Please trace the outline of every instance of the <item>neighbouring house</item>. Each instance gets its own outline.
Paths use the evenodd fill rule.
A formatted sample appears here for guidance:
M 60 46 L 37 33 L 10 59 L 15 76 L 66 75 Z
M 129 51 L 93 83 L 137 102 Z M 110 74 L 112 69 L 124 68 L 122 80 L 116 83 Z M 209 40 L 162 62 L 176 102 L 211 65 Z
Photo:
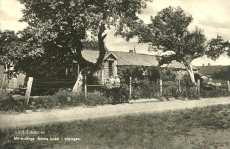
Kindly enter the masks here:
M 169 64 L 164 64 L 160 67 L 167 68 L 171 69 L 177 73 L 177 74 L 176 78 L 178 79 L 182 79 L 182 78 L 186 73 L 187 75 L 187 70 L 185 66 L 184 65 L 184 64 L 178 62 L 174 60 L 175 61 L 173 61 Z M 195 81 L 197 81 L 196 77 L 196 73 L 197 74 L 199 69 L 197 67 L 193 66 L 191 67 L 193 67 L 193 71 L 195 76 Z
M 112 51 L 106 51 L 103 64 L 102 65 L 102 69 L 96 72 L 94 75 L 98 77 L 100 81 L 100 83 L 104 84 L 105 80 L 110 77 L 113 76 L 113 77 L 118 74 L 118 70 L 123 66 L 140 66 L 151 67 L 149 66 L 157 67 L 158 65 L 158 58 L 160 57 L 153 55 L 135 53 L 135 51 L 131 50 L 128 51 L 130 52 Z M 91 50 L 83 50 L 82 53 L 83 57 L 89 61 L 94 62 L 96 62 L 97 59 L 99 54 L 99 51 Z M 71 75 L 75 75 L 79 73 L 80 68 L 78 64 L 74 60 L 73 64 L 69 65 L 72 67 L 67 68 L 66 73 L 66 74 Z M 184 65 L 175 61 L 174 61 L 168 65 L 166 65 L 161 67 L 166 67 L 174 69 L 176 71 L 186 71 Z M 194 67 L 194 71 L 198 71 L 196 67 Z
M 12 66 L 8 66 L 9 69 L 5 69 L 7 68 L 4 62 L 0 61 L 0 88 L 2 89 L 6 88 L 8 89 L 12 89 L 16 88 L 23 87 L 25 83 L 25 79 L 26 75 L 20 71 L 21 72 L 15 72 L 14 67 Z
M 176 71 L 186 70 L 186 66 L 185 68 L 184 64 L 180 63 L 176 61 L 173 61 L 169 64 L 164 64 L 160 67 L 162 67 L 166 68 L 167 67 L 175 70 Z M 200 68 L 198 68 L 194 66 L 192 66 L 193 68 L 194 73 L 197 73 L 199 69 Z
M 230 80 L 230 65 L 224 65 L 226 66 L 220 65 L 211 65 L 210 63 L 206 66 L 195 66 L 199 69 L 198 72 L 200 74 L 207 77 L 208 78 L 223 80 Z

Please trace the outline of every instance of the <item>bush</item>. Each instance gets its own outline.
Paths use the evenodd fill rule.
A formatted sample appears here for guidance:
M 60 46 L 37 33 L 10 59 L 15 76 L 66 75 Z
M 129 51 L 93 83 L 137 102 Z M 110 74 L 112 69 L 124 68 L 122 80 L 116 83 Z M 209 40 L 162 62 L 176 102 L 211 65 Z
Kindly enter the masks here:
M 138 83 L 133 83 L 133 88 L 132 97 L 133 99 L 148 98 L 155 98 L 157 95 L 157 93 L 159 89 L 159 85 L 153 81 L 150 81 L 144 80 Z
M 66 90 L 60 89 L 57 93 L 52 96 L 47 96 L 36 98 L 31 101 L 32 106 L 31 107 L 32 109 L 43 108 L 52 108 L 65 107 L 82 106 L 82 105 L 89 106 L 94 106 L 101 105 L 109 103 L 108 98 L 104 97 L 101 93 L 97 91 L 90 93 L 87 94 L 87 98 L 86 99 L 84 94 L 75 94 L 70 91 Z
M 198 91 L 196 86 L 189 86 L 191 87 L 186 87 L 182 89 L 180 93 L 180 98 L 181 96 L 184 100 L 184 98 L 191 99 L 199 99 L 199 96 Z
M 4 91 L 0 91 L 0 111 L 12 111 L 21 112 L 25 110 L 26 108 L 25 102 L 25 98 L 14 99 L 11 94 Z
M 110 100 L 110 104 L 112 102 L 113 104 L 117 103 L 121 103 L 128 102 L 129 94 L 129 89 L 128 85 L 124 84 L 123 84 L 119 87 L 109 88 L 105 87 L 101 89 L 103 90 L 101 92 L 104 94 L 102 95 L 106 97 Z
M 40 109 L 65 108 L 66 107 L 81 106 L 83 105 L 88 106 L 93 106 L 102 105 L 110 103 L 109 98 L 108 98 L 98 91 L 90 92 L 87 94 L 87 98 L 86 99 L 84 94 L 78 94 L 80 95 L 75 94 L 68 90 L 62 89 L 61 88 L 58 92 L 51 96 L 44 96 L 36 98 L 31 98 L 30 100 L 29 107 L 27 107 L 25 98 L 23 97 L 16 99 L 14 99 L 11 95 L 11 94 L 4 92 L 0 92 L 0 111 L 13 111 L 22 112 L 29 108 L 29 109 L 33 110 Z M 124 94 L 124 93 L 120 92 L 122 93 L 116 95 L 117 98 L 120 99 L 122 98 L 118 96 L 120 96 Z M 116 96 L 114 92 L 113 96 Z
M 220 97 L 230 96 L 230 92 L 226 91 L 228 90 L 221 89 L 217 89 L 209 90 L 201 89 L 201 93 L 200 91 L 201 97 L 205 98 Z
M 31 104 L 30 109 L 38 109 L 43 108 L 48 109 L 53 108 L 58 106 L 58 103 L 56 99 L 51 96 L 43 96 L 45 97 L 40 97 L 29 100 L 31 101 Z
M 168 81 L 169 82 L 164 82 L 163 85 L 163 91 L 162 96 L 166 98 L 167 99 L 171 98 L 182 99 L 186 99 L 184 98 L 191 99 L 199 99 L 199 97 L 197 87 L 191 84 L 185 84 L 188 86 L 183 85 L 182 84 L 181 89 L 179 92 L 178 85 L 176 82 Z
M 95 92 L 89 93 L 87 94 L 87 98 L 85 99 L 84 104 L 90 106 L 94 106 L 107 104 L 109 103 L 109 99 L 104 96 L 100 92 L 96 91 Z
M 181 82 L 181 89 L 179 92 L 178 82 L 176 81 L 163 81 L 162 88 L 162 94 L 160 94 L 160 89 L 159 82 L 156 83 L 156 82 L 146 80 L 134 82 L 133 84 L 132 93 L 132 97 L 133 99 L 148 98 L 152 98 L 165 99 L 170 100 L 170 98 L 181 99 L 186 99 L 184 98 L 193 99 L 199 99 L 199 96 L 197 91 L 197 87 L 192 84 L 189 82 L 190 80 L 186 78 L 186 75 L 183 80 Z
M 162 87 L 162 96 L 166 98 L 167 99 L 174 97 L 175 98 L 179 97 L 177 90 L 178 90 L 178 86 L 175 82 L 171 81 L 166 81 L 168 82 L 163 82 Z
M 11 94 L 10 94 L 3 90 L 0 90 L 0 102 L 1 102 L 8 99 L 12 98 Z
M 160 79 L 164 81 L 164 82 L 171 81 L 175 81 L 177 75 L 175 71 L 171 69 L 167 68 L 162 68 L 164 69 L 160 69 L 160 75 L 161 73 L 160 78 Z
M 134 66 L 119 66 L 118 71 L 118 75 L 122 82 L 122 83 L 129 84 L 130 80 L 130 77 L 132 77 L 132 79 L 144 80 L 144 79 L 148 78 L 148 80 L 155 81 L 158 79 L 159 79 L 160 75 L 159 71 L 161 68 L 153 66 L 136 66 L 132 65 Z

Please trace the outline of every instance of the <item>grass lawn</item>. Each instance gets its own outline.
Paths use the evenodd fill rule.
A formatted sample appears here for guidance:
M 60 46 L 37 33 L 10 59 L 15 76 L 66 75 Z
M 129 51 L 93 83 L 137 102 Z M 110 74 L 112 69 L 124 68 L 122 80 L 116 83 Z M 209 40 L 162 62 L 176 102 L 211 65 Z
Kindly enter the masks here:
M 219 148 L 223 148 L 230 149 L 230 105 L 219 105 L 214 107 L 199 108 L 176 111 L 169 111 L 161 113 L 147 114 L 139 114 L 108 118 L 100 118 L 54 124 L 20 128 L 16 129 L 6 129 L 0 130 L 0 148 L 13 148 L 22 149 L 45 148 L 65 149 L 80 148 L 151 148 L 162 149 L 166 148 L 171 149 L 180 149 L 192 148 L 201 149 L 208 148 L 212 149 Z M 27 130 L 31 133 L 33 131 L 41 134 L 14 134 Z M 34 141 L 24 140 L 25 141 L 20 140 L 27 137 L 34 139 Z M 70 138 L 81 139 L 79 140 L 64 140 Z M 59 140 L 52 141 L 50 138 L 58 138 Z M 38 140 L 38 138 L 46 138 L 49 140 Z M 20 139 L 18 140 L 14 140 L 16 137 Z

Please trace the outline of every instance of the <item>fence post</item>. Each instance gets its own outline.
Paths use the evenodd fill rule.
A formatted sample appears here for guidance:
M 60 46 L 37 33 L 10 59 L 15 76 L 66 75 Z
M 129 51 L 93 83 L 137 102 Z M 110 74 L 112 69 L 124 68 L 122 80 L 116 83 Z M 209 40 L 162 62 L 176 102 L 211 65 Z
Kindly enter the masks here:
M 129 92 L 129 99 L 131 100 L 132 87 L 132 77 L 130 77 Z
M 198 96 L 200 100 L 200 79 L 197 80 L 197 84 Z
M 163 89 L 162 88 L 162 84 L 163 84 L 161 79 L 159 80 L 160 88 L 160 93 L 162 96 Z
M 178 90 L 181 91 L 180 78 L 178 81 Z
M 6 75 L 4 71 L 3 78 L 1 88 L 2 91 L 3 87 L 5 87 L 5 85 Z
M 29 100 L 31 92 L 33 80 L 33 77 L 29 77 L 27 84 L 27 88 L 25 96 L 26 100 L 26 104 L 28 107 L 29 103 Z
M 228 80 L 227 82 L 228 88 L 228 92 L 230 92 L 230 84 Z
M 84 88 L 85 92 L 85 98 L 87 98 L 87 77 L 85 75 L 85 84 Z

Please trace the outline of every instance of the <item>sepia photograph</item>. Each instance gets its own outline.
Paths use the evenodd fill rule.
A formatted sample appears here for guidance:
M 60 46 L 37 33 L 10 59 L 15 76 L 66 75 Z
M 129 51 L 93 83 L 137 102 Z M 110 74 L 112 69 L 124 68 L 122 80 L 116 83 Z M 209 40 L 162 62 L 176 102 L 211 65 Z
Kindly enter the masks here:
M 226 0 L 0 0 L 0 149 L 157 149 L 230 149 L 230 1 Z

